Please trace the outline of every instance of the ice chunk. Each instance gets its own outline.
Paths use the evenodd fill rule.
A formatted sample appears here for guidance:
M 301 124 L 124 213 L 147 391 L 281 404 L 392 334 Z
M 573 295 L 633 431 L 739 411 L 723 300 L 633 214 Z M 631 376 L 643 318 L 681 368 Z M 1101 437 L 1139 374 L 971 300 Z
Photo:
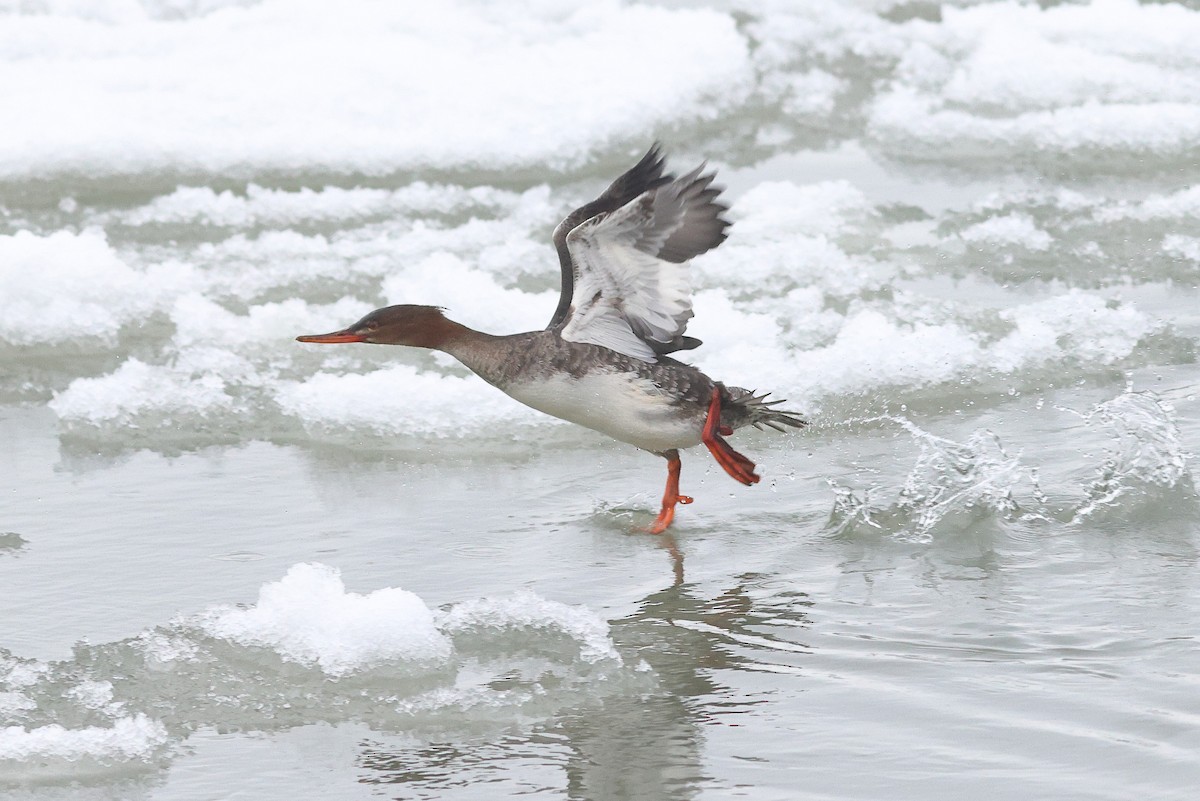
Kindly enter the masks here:
M 1006 372 L 1025 366 L 1041 365 L 1048 361 L 1077 362 L 1110 365 L 1130 355 L 1140 340 L 1160 328 L 1161 324 L 1131 306 L 1107 301 L 1102 297 L 1077 290 L 1072 290 L 1064 295 L 1020 306 L 1002 314 L 1016 325 L 1017 329 L 994 346 L 996 367 Z
M 1196 237 L 1177 235 L 1168 235 L 1163 238 L 1162 247 L 1163 252 L 1177 258 L 1200 264 L 1200 237 Z
M 299 418 L 306 426 L 317 430 L 328 428 L 367 431 L 382 435 L 430 435 L 443 437 L 497 430 L 507 433 L 513 425 L 548 422 L 553 419 L 520 405 L 473 376 L 456 376 L 420 371 L 408 365 L 397 366 L 363 374 L 318 373 L 302 383 L 281 381 L 275 399 L 285 413 Z
M 1022 246 L 1031 250 L 1042 251 L 1048 249 L 1052 241 L 1050 235 L 1038 227 L 1028 215 L 1012 214 L 1003 216 L 992 217 L 967 228 L 959 234 L 967 243 L 997 246 Z
M 102 764 L 135 760 L 147 760 L 155 756 L 168 742 L 167 728 L 160 722 L 139 713 L 116 719 L 111 727 L 92 726 L 74 729 L 66 728 L 58 724 L 50 724 L 29 729 L 18 726 L 0 728 L 0 762 L 76 762 L 84 760 Z
M 236 422 L 233 417 L 272 408 L 275 382 L 281 370 L 302 353 L 292 340 L 300 332 L 314 332 L 354 321 L 371 309 L 370 305 L 348 298 L 331 305 L 311 305 L 297 299 L 251 307 L 246 315 L 237 315 L 201 295 L 189 293 L 178 298 L 170 314 L 177 327 L 170 349 L 175 351 L 165 364 L 152 364 L 130 357 L 116 371 L 102 376 L 76 379 L 50 402 L 50 408 L 67 424 L 140 428 L 171 422 L 173 429 L 187 422 Z
M 753 295 L 777 294 L 799 284 L 815 284 L 831 295 L 845 296 L 880 287 L 899 272 L 896 266 L 880 262 L 869 256 L 856 255 L 839 240 L 857 236 L 875 215 L 874 208 L 862 192 L 845 181 L 800 186 L 789 182 L 766 182 L 755 187 L 738 200 L 732 215 L 736 220 L 736 236 L 716 250 L 694 261 L 693 269 L 708 285 L 719 285 L 734 293 Z
M 248 646 L 272 648 L 287 660 L 319 668 L 330 676 L 341 677 L 391 661 L 438 663 L 451 655 L 451 644 L 435 626 L 433 613 L 417 595 L 398 588 L 385 588 L 363 595 L 346 591 L 339 571 L 319 563 L 294 565 L 282 579 L 262 586 L 257 603 L 248 609 L 216 608 L 207 612 L 200 625 L 207 634 Z
M 301 333 L 317 333 L 352 323 L 372 309 L 372 305 L 348 297 L 329 305 L 310 304 L 297 299 L 251 306 L 245 315 L 239 315 L 200 295 L 190 294 L 178 298 L 170 314 L 177 328 L 172 344 L 182 351 L 199 346 L 215 346 L 246 350 L 267 349 L 274 352 L 274 363 L 284 361 L 279 351 L 292 347 L 292 340 Z
M 798 73 L 772 72 L 765 76 L 761 90 L 769 96 L 779 95 L 782 100 L 782 109 L 784 113 L 794 117 L 817 116 L 825 116 L 832 112 L 838 97 L 847 87 L 847 82 L 824 70 L 813 69 Z
M 457 604 L 439 617 L 438 627 L 448 635 L 487 630 L 506 632 L 522 629 L 563 634 L 578 646 L 580 658 L 589 663 L 605 660 L 622 661 L 610 637 L 608 623 L 589 610 L 543 599 L 531 591 L 525 591 L 506 598 L 484 598 Z
M 136 272 L 115 253 L 101 230 L 92 228 L 78 234 L 62 231 L 43 237 L 22 231 L 10 236 L 0 236 L 0 296 L 4 302 L 0 323 L 0 339 L 16 345 L 59 344 L 74 340 L 97 339 L 104 343 L 113 342 L 120 327 L 158 308 L 169 297 L 189 282 L 187 270 L 165 268 Z
M 209 417 L 238 410 L 238 401 L 226 391 L 226 382 L 220 373 L 252 374 L 254 369 L 247 361 L 228 351 L 209 349 L 189 351 L 188 358 L 171 366 L 151 365 L 134 358 L 127 359 L 114 373 L 94 378 L 79 378 L 49 403 L 50 408 L 64 421 L 135 427 L 176 418 L 177 424 L 182 415 Z

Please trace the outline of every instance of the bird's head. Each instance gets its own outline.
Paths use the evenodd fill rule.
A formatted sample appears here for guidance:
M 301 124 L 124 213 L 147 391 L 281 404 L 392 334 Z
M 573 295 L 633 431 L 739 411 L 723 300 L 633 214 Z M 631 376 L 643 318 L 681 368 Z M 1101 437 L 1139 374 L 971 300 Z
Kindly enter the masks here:
M 438 348 L 461 327 L 446 319 L 441 308 L 421 305 L 396 305 L 375 310 L 345 329 L 325 334 L 300 336 L 296 338 L 299 342 L 323 344 L 362 343 L 401 345 L 428 348 Z

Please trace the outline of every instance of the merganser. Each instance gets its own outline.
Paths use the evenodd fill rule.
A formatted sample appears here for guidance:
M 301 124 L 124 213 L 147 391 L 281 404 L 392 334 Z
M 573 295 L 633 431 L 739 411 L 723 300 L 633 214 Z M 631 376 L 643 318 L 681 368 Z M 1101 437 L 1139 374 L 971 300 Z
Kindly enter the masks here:
M 329 334 L 296 337 L 299 342 L 393 344 L 440 350 L 456 358 L 485 381 L 533 409 L 579 424 L 668 459 L 668 477 L 660 512 L 648 530 L 658 535 L 672 525 L 676 503 L 691 504 L 693 499 L 679 492 L 680 450 L 703 443 L 730 477 L 748 486 L 760 481 L 753 462 L 733 449 L 723 437 L 744 425 L 801 428 L 807 423 L 799 414 L 774 408 L 780 402 L 738 387 L 728 387 L 666 354 L 697 347 L 701 341 L 683 334 L 693 311 L 687 261 L 723 243 L 730 223 L 721 216 L 729 207 L 717 201 L 722 188 L 711 186 L 716 173 L 704 174 L 705 163 L 678 178 L 664 172 L 664 160 L 657 142 L 636 165 L 614 181 L 600 197 L 567 215 L 552 234 L 562 272 L 560 302 L 545 330 L 499 336 L 479 332 L 446 318 L 441 307 L 399 304 L 374 311 L 349 327 Z

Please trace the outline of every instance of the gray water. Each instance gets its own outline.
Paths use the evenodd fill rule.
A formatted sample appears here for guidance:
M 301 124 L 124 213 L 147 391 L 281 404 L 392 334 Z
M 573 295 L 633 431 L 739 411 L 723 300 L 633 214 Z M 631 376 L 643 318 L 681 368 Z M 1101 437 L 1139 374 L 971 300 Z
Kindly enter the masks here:
M 1199 506 L 1190 470 L 1200 433 L 1200 198 L 1188 96 L 1151 80 L 1200 81 L 1200 63 L 1170 33 L 1200 29 L 1200 12 L 1119 2 L 1056 8 L 885 3 L 718 6 L 749 55 L 712 38 L 713 58 L 747 59 L 748 80 L 709 116 L 685 104 L 588 143 L 583 158 L 545 155 L 566 146 L 540 127 L 500 157 L 483 147 L 477 160 L 417 143 L 373 175 L 355 171 L 350 145 L 313 157 L 298 130 L 298 167 L 249 146 L 240 163 L 209 141 L 193 160 L 134 137 L 125 161 L 107 161 L 107 122 L 54 158 L 31 146 L 28 167 L 0 167 L 0 788 L 11 799 L 827 799 L 1191 799 L 1200 783 Z M 593 195 L 658 135 L 678 168 L 708 157 L 726 186 L 735 222 L 729 242 L 696 262 L 698 365 L 724 380 L 776 391 L 813 420 L 801 433 L 739 432 L 733 444 L 759 463 L 760 485 L 734 484 L 700 448 L 684 454 L 682 490 L 695 497 L 666 536 L 646 535 L 665 479 L 662 460 L 521 409 L 447 360 L 392 347 L 301 347 L 292 336 L 336 329 L 383 302 L 443 302 L 455 318 L 498 332 L 542 325 L 554 307 L 558 272 L 548 234 L 564 211 Z M 537 23 L 604 56 L 608 40 L 585 38 L 642 11 L 604 5 L 580 22 L 530 10 Z M 153 23 L 204 42 L 207 8 L 162 7 Z M 1027 61 L 988 60 L 1015 29 L 1034 42 Z M 909 94 L 934 99 L 900 121 L 889 109 Z M 169 143 L 182 133 L 148 113 L 142 127 Z M 706 34 L 709 17 L 668 16 L 682 30 Z M 40 17 L 49 30 L 74 31 L 69 12 Z M 524 36 L 526 23 L 502 15 L 491 21 Z M 154 83 L 135 65 L 126 90 Z M 258 119 L 244 109 L 229 112 L 235 128 Z

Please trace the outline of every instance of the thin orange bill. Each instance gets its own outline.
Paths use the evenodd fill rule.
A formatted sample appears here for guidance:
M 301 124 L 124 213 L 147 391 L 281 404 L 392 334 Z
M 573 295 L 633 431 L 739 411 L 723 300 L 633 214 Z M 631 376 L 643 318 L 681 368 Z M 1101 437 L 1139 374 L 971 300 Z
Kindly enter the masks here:
M 310 335 L 298 336 L 295 340 L 305 343 L 332 344 L 365 342 L 364 335 L 354 333 L 347 331 L 340 331 L 331 333 L 319 335 Z

